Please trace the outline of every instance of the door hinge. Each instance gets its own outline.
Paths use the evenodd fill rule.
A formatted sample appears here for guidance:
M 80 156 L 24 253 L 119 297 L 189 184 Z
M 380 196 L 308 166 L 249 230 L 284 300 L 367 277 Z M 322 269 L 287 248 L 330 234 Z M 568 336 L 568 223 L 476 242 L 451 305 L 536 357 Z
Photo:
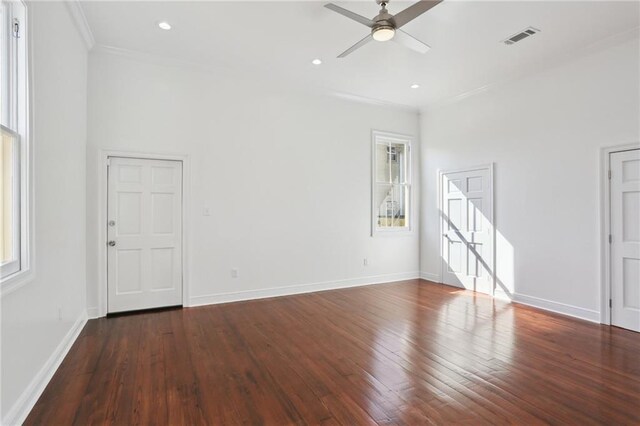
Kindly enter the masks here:
M 609 307 L 612 308 L 612 299 L 609 299 Z
M 609 243 L 610 245 L 612 242 L 612 236 L 610 233 L 608 237 Z
M 18 19 L 14 18 L 13 23 L 13 36 L 16 38 L 20 38 L 20 22 Z
M 608 170 L 608 179 L 610 180 L 612 175 L 611 172 L 611 170 Z

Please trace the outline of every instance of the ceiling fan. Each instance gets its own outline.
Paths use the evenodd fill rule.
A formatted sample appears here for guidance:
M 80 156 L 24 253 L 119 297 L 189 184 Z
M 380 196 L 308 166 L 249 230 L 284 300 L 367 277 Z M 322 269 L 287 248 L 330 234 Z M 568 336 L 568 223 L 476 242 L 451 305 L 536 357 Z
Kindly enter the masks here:
M 428 51 L 430 47 L 400 29 L 404 25 L 416 18 L 441 2 L 443 0 L 421 0 L 400 12 L 394 15 L 389 14 L 386 7 L 390 0 L 376 0 L 377 4 L 381 5 L 381 9 L 378 15 L 371 19 L 365 17 L 331 3 L 326 4 L 325 7 L 344 16 L 371 28 L 371 33 L 338 56 L 338 58 L 343 58 L 372 40 L 381 41 L 386 41 L 393 40 L 407 47 L 420 53 L 424 53 Z

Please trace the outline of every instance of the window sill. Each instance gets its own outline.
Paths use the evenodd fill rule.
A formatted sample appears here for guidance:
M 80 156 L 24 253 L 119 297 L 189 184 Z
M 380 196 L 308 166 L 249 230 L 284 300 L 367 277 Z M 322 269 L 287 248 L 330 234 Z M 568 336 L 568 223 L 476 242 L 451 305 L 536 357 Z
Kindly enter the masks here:
M 387 229 L 377 229 L 373 231 L 372 237 L 405 237 L 414 235 L 414 231 L 411 229 L 399 229 L 395 230 Z
M 1 298 L 17 290 L 33 280 L 35 277 L 35 272 L 32 268 L 17 272 L 5 278 L 0 281 L 0 298 Z

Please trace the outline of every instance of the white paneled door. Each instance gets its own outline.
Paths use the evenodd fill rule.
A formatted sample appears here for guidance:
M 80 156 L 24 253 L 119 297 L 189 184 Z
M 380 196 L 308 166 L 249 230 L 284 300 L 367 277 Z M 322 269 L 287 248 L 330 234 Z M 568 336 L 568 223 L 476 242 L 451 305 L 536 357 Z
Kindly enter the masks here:
M 108 182 L 107 250 L 108 254 L 108 313 L 182 305 L 182 162 L 174 161 L 111 157 L 109 161 Z
M 627 151 L 610 154 L 610 190 L 611 204 L 610 208 L 611 228 L 611 324 L 640 332 L 640 149 Z
M 442 173 L 441 182 L 442 251 L 441 255 L 442 261 L 443 283 L 493 295 L 494 288 L 493 279 L 494 259 L 493 250 L 492 187 L 492 173 L 489 167 Z

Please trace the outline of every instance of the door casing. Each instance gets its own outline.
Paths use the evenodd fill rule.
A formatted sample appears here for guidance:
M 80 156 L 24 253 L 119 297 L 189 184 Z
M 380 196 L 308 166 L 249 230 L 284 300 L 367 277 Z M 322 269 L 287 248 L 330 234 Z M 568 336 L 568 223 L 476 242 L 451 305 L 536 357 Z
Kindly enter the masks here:
M 98 236 L 97 240 L 98 248 L 97 254 L 98 286 L 98 312 L 89 312 L 89 318 L 104 317 L 107 313 L 107 264 L 108 260 L 107 253 L 107 218 L 108 196 L 108 165 L 109 157 L 136 158 L 140 159 L 181 161 L 183 174 L 182 185 L 182 279 L 183 286 L 182 295 L 182 305 L 185 307 L 189 306 L 189 302 L 188 245 L 188 221 L 190 210 L 190 195 L 189 191 L 190 185 L 190 165 L 189 156 L 184 154 L 147 153 L 126 151 L 100 150 L 98 154 L 99 173 L 98 182 L 98 218 L 96 223 Z
M 609 173 L 609 159 L 611 154 L 617 152 L 632 150 L 640 148 L 640 143 L 636 142 L 635 143 L 625 144 L 609 147 L 605 147 L 600 150 L 600 205 L 601 229 L 600 235 L 601 269 L 600 304 L 600 323 L 608 325 L 611 325 L 611 310 L 609 303 L 611 296 L 611 248 L 609 242 L 609 236 L 611 232 L 611 222 L 610 207 L 611 203 Z

